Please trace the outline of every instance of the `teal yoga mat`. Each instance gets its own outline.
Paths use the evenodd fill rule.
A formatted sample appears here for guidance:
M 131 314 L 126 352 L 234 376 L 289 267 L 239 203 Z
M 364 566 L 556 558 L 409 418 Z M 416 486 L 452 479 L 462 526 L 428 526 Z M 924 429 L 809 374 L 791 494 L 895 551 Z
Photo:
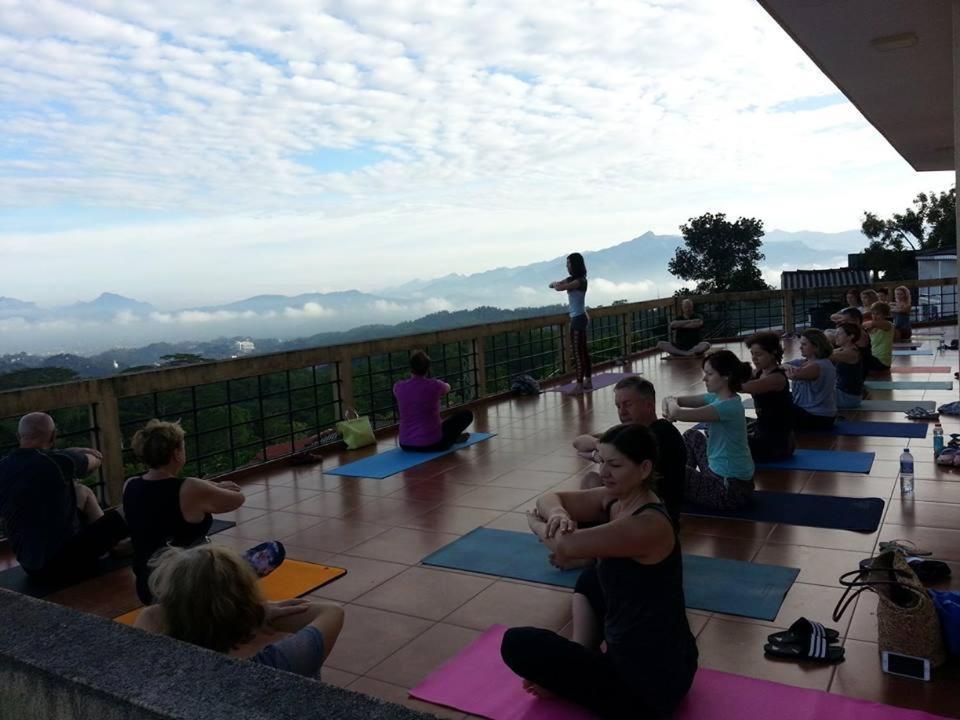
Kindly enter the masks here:
M 772 621 L 777 615 L 785 595 L 799 574 L 799 569 L 687 554 L 683 555 L 685 600 L 688 608 Z M 548 563 L 548 549 L 533 534 L 485 528 L 478 528 L 423 559 L 423 564 L 570 588 L 575 586 L 580 570 L 559 571 Z
M 894 349 L 891 353 L 895 356 L 931 356 L 935 354 L 932 349 Z
M 864 383 L 867 388 L 881 390 L 908 389 L 951 390 L 953 387 L 952 381 L 903 381 L 869 380 Z
M 844 408 L 839 411 L 841 415 L 846 415 L 850 413 L 875 411 L 878 412 L 904 412 L 915 407 L 920 407 L 932 411 L 936 409 L 936 402 L 928 400 L 864 400 L 858 408 Z M 750 398 L 746 398 L 743 403 L 745 408 L 754 408 L 753 400 Z
M 452 453 L 458 450 L 494 437 L 494 433 L 479 433 L 473 432 L 466 442 L 453 445 L 449 450 L 436 452 L 411 452 L 398 448 L 367 457 L 329 470 L 325 470 L 323 474 L 353 477 L 383 479 L 400 472 Z

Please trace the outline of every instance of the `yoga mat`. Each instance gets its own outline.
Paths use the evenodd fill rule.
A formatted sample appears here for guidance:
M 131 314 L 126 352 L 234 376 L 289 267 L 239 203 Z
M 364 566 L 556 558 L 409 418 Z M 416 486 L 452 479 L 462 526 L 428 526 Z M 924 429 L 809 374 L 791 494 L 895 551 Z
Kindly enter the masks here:
M 894 349 L 891 355 L 898 356 L 931 356 L 935 354 L 932 349 L 918 349 L 914 350 L 910 349 Z
M 932 411 L 936 409 L 936 403 L 931 400 L 864 400 L 858 408 L 844 408 L 839 411 L 843 414 L 856 412 L 879 411 L 888 411 L 892 412 L 905 411 L 915 407 L 920 407 Z M 754 408 L 754 406 L 752 398 L 746 398 L 743 402 L 745 408 Z
M 593 390 L 595 390 L 615 384 L 622 379 L 636 375 L 636 373 L 630 373 L 610 372 L 593 375 L 591 379 L 593 386 Z M 575 383 L 571 383 L 546 389 L 549 392 L 566 392 L 573 389 Z M 584 392 L 590 392 L 589 390 Z
M 873 380 L 868 380 L 864 383 L 867 388 L 879 390 L 910 389 L 949 390 L 953 389 L 953 385 L 952 381 L 895 381 Z
M 797 449 L 792 457 L 786 460 L 773 462 L 757 463 L 756 468 L 845 472 L 869 474 L 876 454 L 871 452 Z
M 842 420 L 836 422 L 830 431 L 821 433 L 813 432 L 803 434 L 821 434 L 847 436 L 899 437 L 904 438 L 926 438 L 928 427 L 927 423 L 905 422 L 890 422 L 850 421 Z M 700 423 L 693 429 L 705 430 L 709 426 L 705 423 Z
M 735 510 L 718 510 L 685 504 L 682 512 L 692 515 L 714 517 L 846 530 L 871 533 L 877 529 L 883 514 L 884 502 L 881 498 L 861 498 L 762 491 L 755 491 L 751 502 L 748 506 Z
M 686 607 L 772 621 L 778 613 L 784 597 L 798 574 L 798 569 L 693 555 L 684 555 L 684 588 Z M 534 534 L 485 528 L 478 528 L 423 559 L 422 564 L 571 588 L 575 586 L 580 570 L 561 571 L 549 564 L 547 549 Z
M 495 433 L 481 433 L 473 432 L 466 442 L 456 444 L 446 451 L 432 452 L 410 452 L 397 448 L 371 456 L 325 471 L 325 474 L 352 477 L 383 479 L 400 472 L 452 453 L 458 450 L 494 437 Z
M 337 579 L 347 573 L 346 569 L 289 559 L 285 559 L 283 563 L 269 575 L 259 580 L 259 584 L 265 598 L 271 601 L 278 601 L 302 596 Z M 113 619 L 124 624 L 133 625 L 139 615 L 142 608 L 138 608 Z
M 952 368 L 945 366 L 911 366 L 893 366 L 889 369 L 891 374 L 941 374 L 950 372 Z
M 843 720 L 936 720 L 940 717 L 920 711 L 905 709 L 814 690 L 701 668 L 696 673 L 690 692 L 672 716 L 673 720 L 743 720 L 747 719 L 806 720 L 820 719 Z M 521 679 L 504 664 L 500 654 L 502 638 L 507 628 L 501 625 L 494 625 L 472 643 L 436 670 L 410 691 L 411 697 L 477 716 L 497 720 L 597 720 L 597 716 L 584 708 L 562 699 L 542 700 L 524 691 Z
M 75 583 L 63 583 L 51 585 L 39 583 L 29 577 L 22 567 L 18 565 L 0 572 L 0 588 L 16 592 L 36 598 L 41 598 L 63 589 Z M 91 576 L 78 581 L 89 580 L 131 565 L 133 560 L 132 556 L 115 558 L 111 557 L 100 559 L 96 573 Z M 214 519 L 208 534 L 212 535 L 235 526 L 236 522 Z

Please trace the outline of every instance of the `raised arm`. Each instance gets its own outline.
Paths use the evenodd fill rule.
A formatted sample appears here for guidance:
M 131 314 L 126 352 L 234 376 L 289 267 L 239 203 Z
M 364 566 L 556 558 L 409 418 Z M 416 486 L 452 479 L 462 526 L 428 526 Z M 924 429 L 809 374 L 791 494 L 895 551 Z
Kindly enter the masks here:
M 544 494 L 537 500 L 536 507 L 537 515 L 549 525 L 551 518 L 564 517 L 576 523 L 591 522 L 601 522 L 607 519 L 606 509 L 613 498 L 604 487 L 580 491 L 552 492 Z
M 672 551 L 675 540 L 669 521 L 660 513 L 650 513 L 635 517 L 629 516 L 612 522 L 543 540 L 553 552 L 557 562 L 562 563 L 572 560 L 608 557 L 632 557 L 656 562 L 662 560 Z
M 821 370 L 819 365 L 813 361 L 800 366 L 790 365 L 784 368 L 788 378 L 796 380 L 816 380 L 820 375 Z
M 777 372 L 773 372 L 749 381 L 743 384 L 742 391 L 751 394 L 761 394 L 782 391 L 789 384 L 784 374 Z
M 850 348 L 839 348 L 835 349 L 830 358 L 834 364 L 840 363 L 851 364 L 858 362 L 860 358 L 860 354 L 856 347 L 852 347 Z
M 241 507 L 245 500 L 245 496 L 237 485 L 227 480 L 219 483 L 197 478 L 187 478 L 184 483 L 182 502 L 184 509 L 189 508 L 193 511 L 214 514 L 229 512 Z
M 593 460 L 593 455 L 598 448 L 599 442 L 597 436 L 590 434 L 584 434 L 575 438 L 572 444 L 579 456 L 585 459 Z
M 581 286 L 581 282 L 579 278 L 575 278 L 570 280 L 565 279 L 563 280 L 550 282 L 549 287 L 558 291 L 565 291 L 579 289 Z

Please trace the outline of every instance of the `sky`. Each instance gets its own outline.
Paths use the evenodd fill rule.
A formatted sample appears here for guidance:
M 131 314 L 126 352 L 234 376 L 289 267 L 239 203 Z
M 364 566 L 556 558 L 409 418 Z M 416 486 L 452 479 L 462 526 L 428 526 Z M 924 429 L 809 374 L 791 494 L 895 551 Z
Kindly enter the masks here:
M 951 173 L 916 174 L 753 0 L 684 0 L 523 3 L 444 0 L 84 0 L 0 0 L 0 251 L 4 269 L 0 295 L 49 305 L 87 300 L 107 290 L 169 308 L 221 303 L 254 295 L 382 289 L 416 279 L 516 265 L 621 243 L 645 232 L 674 233 L 688 218 L 709 211 L 760 217 L 768 229 L 838 231 L 858 228 L 864 209 L 886 214 L 906 207 L 917 192 L 949 188 Z

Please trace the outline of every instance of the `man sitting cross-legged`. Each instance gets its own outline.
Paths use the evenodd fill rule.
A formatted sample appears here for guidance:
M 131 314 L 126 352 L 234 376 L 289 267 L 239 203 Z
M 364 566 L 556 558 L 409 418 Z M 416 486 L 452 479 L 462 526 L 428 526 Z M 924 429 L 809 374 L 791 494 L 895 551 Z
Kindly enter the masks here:
M 656 476 L 655 491 L 663 501 L 671 518 L 677 523 L 683 499 L 687 451 L 683 438 L 673 424 L 657 417 L 656 390 L 651 382 L 640 377 L 632 376 L 621 380 L 614 386 L 616 406 L 621 423 L 643 425 L 651 430 L 658 444 L 658 459 L 654 468 Z M 572 443 L 580 456 L 596 462 L 600 435 L 580 435 Z M 592 471 L 584 476 L 581 487 L 586 489 L 603 486 L 602 481 L 598 472 Z
M 673 341 L 660 341 L 657 345 L 658 349 L 671 355 L 681 357 L 686 357 L 702 355 L 710 348 L 710 343 L 702 340 L 703 318 L 695 313 L 692 299 L 686 298 L 681 302 L 681 315 L 669 324 L 673 337 Z
M 31 413 L 21 418 L 18 427 L 19 447 L 0 460 L 0 515 L 4 520 L 12 547 L 19 563 L 30 576 L 43 583 L 62 584 L 82 579 L 97 572 L 97 559 L 130 534 L 121 512 L 115 509 L 102 511 L 92 491 L 77 481 L 98 469 L 102 460 L 100 453 L 94 449 L 75 448 L 64 450 L 54 450 L 57 432 L 53 419 L 45 413 Z

